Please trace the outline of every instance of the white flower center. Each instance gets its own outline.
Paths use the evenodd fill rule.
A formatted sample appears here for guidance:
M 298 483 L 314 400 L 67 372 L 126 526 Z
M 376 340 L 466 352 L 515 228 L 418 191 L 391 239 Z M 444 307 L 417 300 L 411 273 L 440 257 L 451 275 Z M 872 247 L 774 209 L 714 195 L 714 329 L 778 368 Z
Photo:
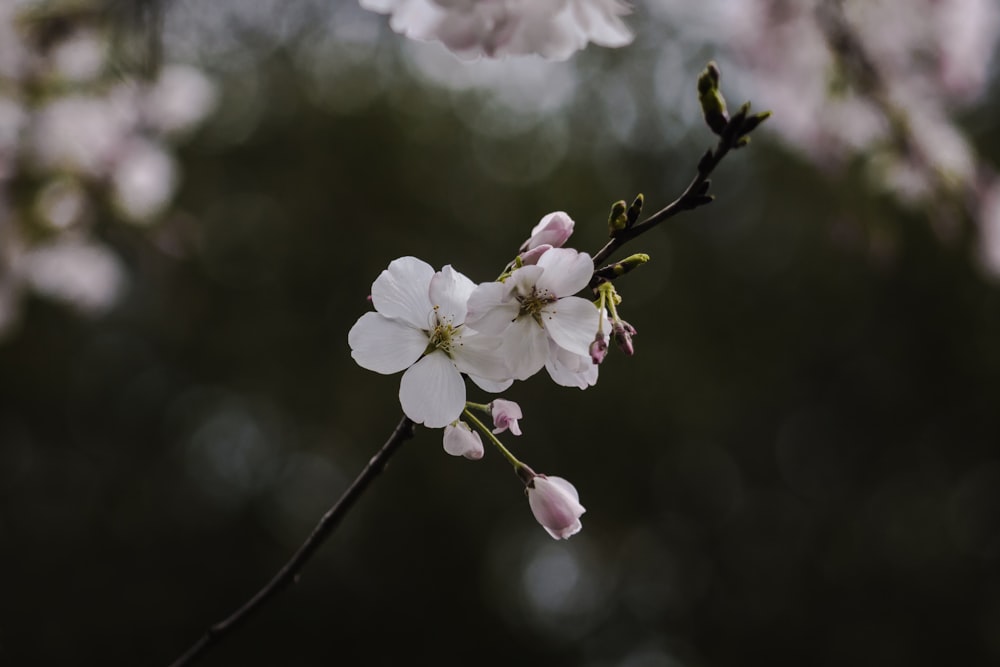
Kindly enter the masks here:
M 458 333 L 459 327 L 453 326 L 451 318 L 442 319 L 438 311 L 440 306 L 435 306 L 433 316 L 434 323 L 431 329 L 427 332 L 429 340 L 424 354 L 429 354 L 436 350 L 441 350 L 450 357 L 453 343 L 457 343 Z
M 541 290 L 533 286 L 529 295 L 518 295 L 516 298 L 520 305 L 520 311 L 518 317 L 529 316 L 536 321 L 537 325 L 545 327 L 542 321 L 542 313 L 545 308 L 558 300 L 557 296 L 546 290 Z

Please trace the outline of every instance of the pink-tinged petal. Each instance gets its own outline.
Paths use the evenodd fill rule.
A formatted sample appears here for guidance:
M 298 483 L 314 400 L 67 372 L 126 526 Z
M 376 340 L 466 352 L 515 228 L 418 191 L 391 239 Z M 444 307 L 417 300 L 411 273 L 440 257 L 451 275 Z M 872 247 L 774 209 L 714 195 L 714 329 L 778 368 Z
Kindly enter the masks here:
M 431 302 L 442 322 L 450 323 L 455 326 L 462 324 L 466 319 L 467 303 L 476 286 L 469 278 L 447 265 L 439 272 L 435 273 L 430 283 L 429 294 Z
M 363 315 L 349 331 L 348 341 L 352 351 L 352 357 L 361 367 L 383 374 L 392 374 L 410 367 L 421 355 L 427 347 L 428 341 L 427 335 L 398 320 L 392 320 L 378 313 L 368 312 Z
M 598 328 L 600 313 L 593 303 L 585 299 L 577 297 L 565 297 L 546 307 L 541 314 L 542 320 L 551 339 L 561 347 L 576 355 L 587 355 Z
M 440 351 L 435 351 L 423 358 L 405 372 L 401 380 L 399 396 L 403 412 L 414 422 L 423 424 L 429 428 L 441 428 L 458 419 L 465 407 L 466 397 L 465 384 L 459 372 L 447 355 Z
M 493 335 L 500 335 L 517 316 L 519 309 L 517 302 L 505 298 L 505 284 L 498 282 L 491 282 L 478 285 L 473 291 L 468 300 L 465 323 L 481 333 Z
M 491 413 L 495 427 L 493 431 L 494 434 L 501 433 L 509 429 L 512 434 L 516 436 L 521 436 L 521 431 L 517 420 L 524 417 L 519 405 L 515 402 L 504 399 L 495 399 L 490 403 Z
M 462 456 L 471 460 L 477 460 L 482 458 L 484 454 L 484 448 L 479 434 L 471 430 L 467 423 L 460 421 L 455 424 L 450 424 L 445 427 L 443 438 L 443 448 L 449 454 L 455 456 Z
M 554 248 L 540 257 L 537 266 L 544 268 L 544 273 L 537 283 L 538 288 L 547 290 L 561 297 L 575 294 L 586 287 L 592 277 L 594 269 L 593 262 L 589 255 L 571 249 L 561 248 Z
M 522 265 L 536 265 L 538 260 L 544 253 L 553 248 L 553 246 L 546 244 L 542 244 L 523 252 L 519 255 Z
M 576 387 L 580 389 L 585 389 L 596 384 L 598 378 L 599 366 L 593 362 L 590 357 L 576 355 L 560 347 L 550 340 L 550 353 L 545 366 L 552 380 L 558 385 L 568 387 Z
M 527 484 L 529 505 L 536 519 L 554 539 L 566 539 L 582 530 L 580 518 L 586 510 L 579 502 L 579 495 L 574 486 L 565 479 L 543 475 L 537 475 Z
M 473 375 L 469 375 L 469 377 L 473 382 L 478 387 L 484 391 L 491 393 L 500 393 L 507 390 L 513 383 L 513 379 L 512 378 L 502 381 L 496 381 L 490 380 Z
M 500 350 L 506 363 L 510 376 L 518 380 L 525 380 L 535 374 L 544 366 L 548 353 L 548 338 L 544 330 L 530 317 L 523 317 L 515 321 L 507 330 Z
M 503 381 L 511 377 L 500 348 L 503 340 L 500 336 L 488 336 L 463 327 L 460 335 L 453 338 L 451 349 L 452 360 L 460 372 L 497 381 Z
M 432 306 L 428 291 L 435 270 L 428 264 L 414 257 L 403 257 L 392 261 L 386 270 L 382 272 L 372 285 L 372 302 L 377 311 L 389 318 L 401 320 L 418 329 L 429 329 L 433 326 L 432 315 Z

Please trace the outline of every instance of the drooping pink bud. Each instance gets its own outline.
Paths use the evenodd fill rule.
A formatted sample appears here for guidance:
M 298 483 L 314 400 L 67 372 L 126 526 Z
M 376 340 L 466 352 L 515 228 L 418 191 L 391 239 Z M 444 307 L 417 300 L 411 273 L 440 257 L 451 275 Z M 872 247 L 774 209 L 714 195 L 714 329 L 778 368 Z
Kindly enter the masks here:
M 598 365 L 602 363 L 606 356 L 608 348 L 605 335 L 603 332 L 598 332 L 595 337 L 594 341 L 589 345 L 589 353 L 592 360 L 593 364 Z
M 522 410 L 516 402 L 503 399 L 494 399 L 490 405 L 495 428 L 492 433 L 497 434 L 503 432 L 509 429 L 512 434 L 519 437 L 521 433 L 517 419 L 523 418 Z
M 521 246 L 520 251 L 524 252 L 545 244 L 555 247 L 562 247 L 572 233 L 575 225 L 574 221 L 564 211 L 556 211 L 543 217 L 537 225 L 532 229 L 530 238 Z
M 625 354 L 629 356 L 634 355 L 634 347 L 632 341 L 632 336 L 636 334 L 636 330 L 629 323 L 622 321 L 617 321 L 613 323 L 613 329 L 612 333 L 615 341 Z
M 566 539 L 582 530 L 580 517 L 586 510 L 579 502 L 579 494 L 571 483 L 561 477 L 551 477 L 539 474 L 533 477 L 527 484 L 527 493 L 530 507 L 536 519 L 554 539 Z
M 443 443 L 444 450 L 449 454 L 455 456 L 463 456 L 468 459 L 473 460 L 481 459 L 484 454 L 484 448 L 479 434 L 472 431 L 468 424 L 462 421 L 447 425 L 444 430 Z

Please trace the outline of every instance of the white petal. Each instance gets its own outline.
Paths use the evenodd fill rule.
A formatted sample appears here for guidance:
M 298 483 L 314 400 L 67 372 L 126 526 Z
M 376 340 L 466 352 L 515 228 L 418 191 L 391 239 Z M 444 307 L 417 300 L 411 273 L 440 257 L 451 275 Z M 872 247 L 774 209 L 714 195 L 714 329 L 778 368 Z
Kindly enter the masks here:
M 568 387 L 576 387 L 580 389 L 585 389 L 596 384 L 600 366 L 593 363 L 590 357 L 575 355 L 563 349 L 550 340 L 550 353 L 545 366 L 552 380 L 558 385 Z
M 505 284 L 507 294 L 507 298 L 514 298 L 515 295 L 526 296 L 531 295 L 534 290 L 536 285 L 544 273 L 544 269 L 536 264 L 521 267 L 512 272 Z
M 466 397 L 465 384 L 459 372 L 447 355 L 440 351 L 435 351 L 425 357 L 407 370 L 402 377 L 399 396 L 404 413 L 416 423 L 421 423 L 430 428 L 441 428 L 458 419 L 465 407 Z
M 457 368 L 463 373 L 497 381 L 503 381 L 511 377 L 504 357 L 500 349 L 503 339 L 498 336 L 488 336 L 463 328 L 462 335 L 454 337 L 451 348 L 452 359 Z
M 544 272 L 537 285 L 539 289 L 545 289 L 561 297 L 575 294 L 587 286 L 592 276 L 594 269 L 593 261 L 588 254 L 565 248 L 554 248 L 540 257 L 537 266 L 544 268 Z
M 456 326 L 461 324 L 466 320 L 467 303 L 476 286 L 471 280 L 459 272 L 456 271 L 448 264 L 442 270 L 434 275 L 430 283 L 429 295 L 432 304 L 441 320 L 452 324 Z
M 363 315 L 349 331 L 348 340 L 354 360 L 362 367 L 383 374 L 392 374 L 408 368 L 417 360 L 427 347 L 428 341 L 426 334 L 397 320 L 392 320 L 378 313 L 368 312 Z
M 599 311 L 591 302 L 579 297 L 565 297 L 546 307 L 541 315 L 548 334 L 557 345 L 577 355 L 589 355 L 589 344 L 594 340 L 597 330 L 600 317 Z
M 469 378 L 481 389 L 490 393 L 500 393 L 507 390 L 513 383 L 513 378 L 502 381 L 496 381 L 490 380 L 473 375 L 469 375 Z
M 506 289 L 504 284 L 499 282 L 491 282 L 478 285 L 469 297 L 465 323 L 471 326 L 477 331 L 485 334 L 498 335 L 502 333 L 518 315 L 519 307 L 515 301 L 507 301 L 504 296 Z
M 544 365 L 548 355 L 548 338 L 544 330 L 540 327 L 531 318 L 525 317 L 517 320 L 506 330 L 501 350 L 511 376 L 518 380 L 524 380 L 538 372 Z
M 377 311 L 389 318 L 402 320 L 417 329 L 429 329 L 432 325 L 432 306 L 429 295 L 430 282 L 435 272 L 429 264 L 413 257 L 402 257 L 391 262 L 387 270 L 384 270 L 372 285 L 372 302 Z

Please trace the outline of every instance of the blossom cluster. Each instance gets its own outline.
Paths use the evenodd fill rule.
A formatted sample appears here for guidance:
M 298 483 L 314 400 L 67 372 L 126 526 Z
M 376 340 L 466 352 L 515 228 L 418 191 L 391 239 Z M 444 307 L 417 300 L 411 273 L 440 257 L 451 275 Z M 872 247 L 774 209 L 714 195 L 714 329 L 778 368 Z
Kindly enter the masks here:
M 606 344 L 599 355 L 594 346 L 604 342 L 604 328 L 615 331 L 626 326 L 615 317 L 611 325 L 602 298 L 595 302 L 576 296 L 594 277 L 594 263 L 589 255 L 564 246 L 575 226 L 568 214 L 558 210 L 543 217 L 497 280 L 477 284 L 449 265 L 438 271 L 422 260 L 409 256 L 393 260 L 372 284 L 370 300 L 375 310 L 362 315 L 348 334 L 353 359 L 362 367 L 383 374 L 403 373 L 398 394 L 403 411 L 412 421 L 433 428 L 444 428 L 443 446 L 447 453 L 476 460 L 485 454 L 481 438 L 463 417 L 485 433 L 510 461 L 525 483 L 531 509 L 539 521 L 554 538 L 566 538 L 580 530 L 579 516 L 584 512 L 574 487 L 564 479 L 537 474 L 515 458 L 494 436 L 505 431 L 520 435 L 521 408 L 514 402 L 499 398 L 486 405 L 467 402 L 464 375 L 485 392 L 498 393 L 544 369 L 557 385 L 584 389 L 595 384 Z M 470 412 L 470 408 L 490 413 L 495 427 L 491 432 Z
M 215 107 L 216 87 L 194 66 L 167 63 L 146 81 L 122 71 L 112 54 L 109 25 L 90 19 L 83 2 L 56 1 L 47 3 L 0 3 L 0 338 L 15 328 L 24 294 L 30 291 L 66 304 L 85 315 L 105 313 L 125 290 L 127 275 L 124 263 L 110 247 L 99 241 L 93 231 L 103 217 L 144 226 L 156 222 L 167 211 L 181 179 L 171 146 L 187 137 Z
M 390 25 L 394 31 L 418 40 L 440 42 L 461 58 L 518 56 L 535 54 L 553 60 L 565 60 L 591 42 L 605 47 L 619 47 L 632 42 L 633 34 L 620 18 L 629 12 L 628 6 L 619 0 L 360 0 L 361 7 L 391 16 Z

